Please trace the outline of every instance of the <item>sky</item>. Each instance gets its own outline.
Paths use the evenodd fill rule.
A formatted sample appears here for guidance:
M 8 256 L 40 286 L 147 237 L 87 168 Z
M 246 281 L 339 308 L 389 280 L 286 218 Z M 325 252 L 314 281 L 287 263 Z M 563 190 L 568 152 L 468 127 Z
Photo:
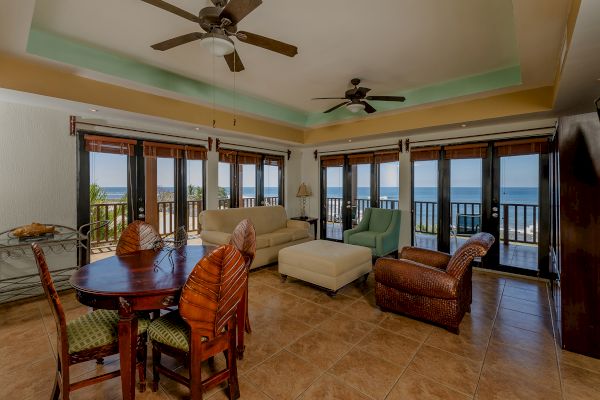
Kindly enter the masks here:
M 389 163 L 381 164 L 380 177 L 382 187 L 398 187 L 399 183 L 399 177 L 398 162 L 394 163 Z M 370 178 L 371 166 L 368 164 L 359 164 L 356 168 L 358 174 L 357 183 L 359 187 L 370 187 Z M 329 167 L 327 171 L 327 184 L 331 187 L 342 187 L 342 167 Z

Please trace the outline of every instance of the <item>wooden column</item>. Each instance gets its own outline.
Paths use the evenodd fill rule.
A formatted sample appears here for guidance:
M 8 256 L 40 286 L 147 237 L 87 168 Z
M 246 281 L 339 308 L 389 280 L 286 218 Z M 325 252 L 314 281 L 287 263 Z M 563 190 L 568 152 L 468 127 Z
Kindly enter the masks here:
M 153 226 L 159 232 L 157 195 L 157 159 L 152 157 L 145 157 L 145 221 Z

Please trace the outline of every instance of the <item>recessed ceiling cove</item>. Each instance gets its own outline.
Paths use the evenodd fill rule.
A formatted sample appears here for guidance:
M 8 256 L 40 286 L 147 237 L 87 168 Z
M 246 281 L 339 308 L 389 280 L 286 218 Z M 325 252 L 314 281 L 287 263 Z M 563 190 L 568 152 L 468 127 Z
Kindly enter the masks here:
M 236 44 L 236 48 L 247 69 L 235 74 L 235 95 L 233 74 L 223 60 L 214 58 L 208 49 L 193 42 L 163 52 L 153 50 L 150 45 L 193 31 L 193 22 L 137 0 L 51 0 L 37 1 L 27 49 L 29 53 L 71 65 L 82 70 L 96 72 L 144 87 L 158 89 L 222 107 L 237 107 L 242 111 L 302 126 L 313 126 L 357 117 L 344 107 L 324 115 L 321 111 L 335 105 L 336 101 L 313 102 L 311 98 L 341 93 L 350 88 L 349 80 L 356 78 L 379 95 L 404 95 L 408 100 L 403 103 L 372 103 L 378 111 L 389 111 L 519 85 L 521 79 L 512 0 L 381 0 L 374 2 L 359 0 L 266 0 L 243 19 L 243 30 L 297 45 L 299 52 L 292 58 L 254 46 Z M 171 4 L 194 14 L 213 3 L 207 0 L 169 0 Z

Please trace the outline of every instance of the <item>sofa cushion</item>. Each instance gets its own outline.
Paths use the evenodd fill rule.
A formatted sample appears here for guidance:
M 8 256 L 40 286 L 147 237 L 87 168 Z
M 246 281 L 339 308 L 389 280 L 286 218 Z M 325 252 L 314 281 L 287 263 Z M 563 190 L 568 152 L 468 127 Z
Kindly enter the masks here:
M 374 248 L 376 245 L 376 237 L 379 232 L 365 231 L 363 232 L 359 232 L 352 235 L 349 240 L 350 244 L 368 247 Z
M 283 228 L 275 231 L 272 233 L 287 233 L 291 235 L 292 239 L 292 241 L 294 241 L 309 237 L 309 233 L 308 230 L 300 228 Z
M 257 235 L 256 238 L 256 250 L 266 248 L 270 246 L 270 239 L 267 234 L 262 234 L 264 235 Z
M 200 215 L 200 220 L 203 230 L 232 233 L 238 223 L 245 219 L 249 219 L 255 227 L 257 235 L 272 232 L 287 225 L 287 215 L 285 209 L 281 206 L 258 206 L 260 207 L 238 208 L 219 210 L 205 210 Z
M 392 217 L 393 212 L 390 210 L 374 208 L 370 210 L 371 212 L 369 224 L 369 231 L 380 232 L 385 232 L 390 224 Z
M 269 244 L 271 247 L 287 243 L 293 241 L 292 236 L 292 234 L 287 232 L 271 232 L 273 233 L 268 233 L 260 236 L 262 236 L 268 238 L 269 242 Z
M 200 235 L 203 241 L 219 245 L 228 244 L 232 234 L 218 231 L 207 231 L 203 230 Z

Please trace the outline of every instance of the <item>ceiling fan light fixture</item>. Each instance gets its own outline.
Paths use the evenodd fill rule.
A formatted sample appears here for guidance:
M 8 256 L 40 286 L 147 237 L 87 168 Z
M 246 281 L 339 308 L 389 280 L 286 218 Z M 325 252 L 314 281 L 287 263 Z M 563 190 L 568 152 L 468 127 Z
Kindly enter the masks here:
M 361 103 L 350 103 L 346 105 L 346 108 L 353 113 L 356 113 L 365 109 L 365 105 Z
M 203 37 L 200 43 L 203 47 L 207 48 L 215 56 L 224 56 L 233 53 L 235 49 L 233 42 L 226 35 L 218 33 L 209 33 Z

